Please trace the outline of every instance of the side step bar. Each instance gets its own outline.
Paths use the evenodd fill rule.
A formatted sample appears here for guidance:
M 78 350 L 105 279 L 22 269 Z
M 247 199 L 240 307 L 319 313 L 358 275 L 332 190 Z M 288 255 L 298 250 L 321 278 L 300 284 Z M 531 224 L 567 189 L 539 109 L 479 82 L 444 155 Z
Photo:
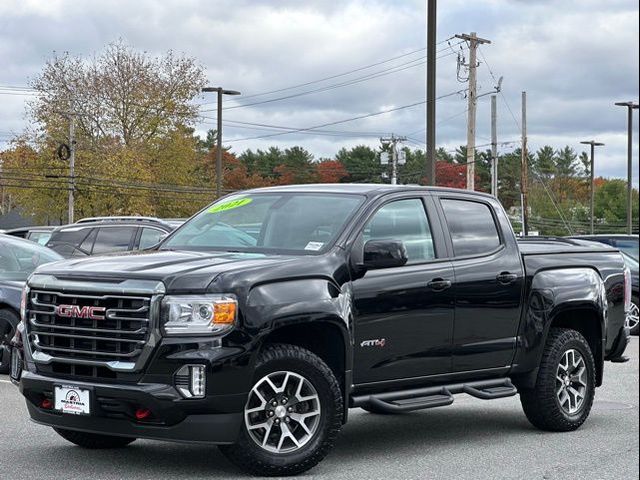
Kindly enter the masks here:
M 432 387 L 428 387 L 398 391 L 356 396 L 352 397 L 352 407 L 365 407 L 370 406 L 391 413 L 409 412 L 416 410 L 451 405 L 454 401 L 454 394 L 465 393 L 480 399 L 488 400 L 512 396 L 517 393 L 517 389 L 511 382 L 509 378 L 501 378 L 497 379 L 485 380 Z

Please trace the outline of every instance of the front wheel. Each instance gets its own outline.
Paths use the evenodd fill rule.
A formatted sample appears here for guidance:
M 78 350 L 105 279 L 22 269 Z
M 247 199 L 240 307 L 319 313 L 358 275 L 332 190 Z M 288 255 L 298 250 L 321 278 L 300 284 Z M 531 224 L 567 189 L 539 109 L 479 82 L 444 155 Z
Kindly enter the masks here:
M 10 357 L 11 347 L 10 343 L 14 334 L 14 325 L 17 325 L 19 319 L 17 314 L 10 310 L 3 309 L 5 310 L 0 310 L 0 373 L 4 374 L 9 373 L 10 367 Z
M 595 362 L 589 345 L 584 337 L 575 330 L 560 328 L 552 328 L 549 333 L 539 369 L 535 388 L 520 391 L 520 400 L 528 420 L 537 428 L 549 431 L 570 431 L 579 428 L 589 416 L 595 393 Z
M 58 428 L 53 428 L 61 437 L 74 444 L 87 449 L 104 449 L 121 448 L 126 446 L 136 440 L 135 438 L 112 436 L 90 433 L 64 429 Z
M 258 360 L 253 386 L 249 394 L 244 411 L 244 424 L 236 444 L 220 446 L 221 450 L 232 463 L 245 470 L 257 475 L 278 476 L 294 475 L 310 469 L 323 459 L 332 447 L 342 425 L 343 399 L 338 382 L 330 368 L 317 356 L 309 351 L 293 345 L 275 344 L 265 348 Z

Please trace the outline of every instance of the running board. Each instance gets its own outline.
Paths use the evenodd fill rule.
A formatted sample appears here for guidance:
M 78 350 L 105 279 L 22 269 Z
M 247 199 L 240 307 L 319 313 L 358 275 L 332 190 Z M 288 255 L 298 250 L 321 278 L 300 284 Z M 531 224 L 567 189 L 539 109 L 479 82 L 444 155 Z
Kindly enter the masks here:
M 432 387 L 356 396 L 352 397 L 352 407 L 371 407 L 391 413 L 408 412 L 423 409 L 451 405 L 454 401 L 454 394 L 465 393 L 480 399 L 488 400 L 512 396 L 517 393 L 517 389 L 511 382 L 509 378 L 500 378 L 498 379 L 486 380 Z

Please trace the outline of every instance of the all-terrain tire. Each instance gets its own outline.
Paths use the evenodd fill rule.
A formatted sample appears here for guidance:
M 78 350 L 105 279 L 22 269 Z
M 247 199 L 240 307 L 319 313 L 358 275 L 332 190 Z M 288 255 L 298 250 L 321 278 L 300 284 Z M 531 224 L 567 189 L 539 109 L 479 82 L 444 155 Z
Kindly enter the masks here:
M 253 383 L 254 387 L 265 377 L 278 372 L 289 372 L 304 377 L 313 387 L 317 393 L 321 413 L 315 431 L 306 444 L 291 452 L 271 452 L 260 446 L 251 436 L 247 427 L 247 414 L 245 417 L 238 440 L 234 445 L 223 445 L 219 447 L 223 454 L 238 467 L 253 474 L 265 476 L 286 476 L 299 474 L 308 470 L 320 462 L 332 448 L 342 426 L 343 412 L 343 396 L 338 382 L 332 371 L 323 360 L 313 353 L 300 347 L 288 344 L 272 344 L 264 348 L 257 361 Z
M 53 428 L 61 437 L 74 444 L 87 449 L 104 449 L 121 448 L 126 446 L 136 440 L 135 438 L 112 436 L 90 433 L 64 429 L 58 428 Z
M 11 352 L 10 342 L 14 334 L 14 325 L 17 325 L 19 318 L 17 314 L 12 310 L 6 309 L 0 309 L 0 374 L 5 374 L 10 372 L 10 350 Z
M 588 417 L 593 403 L 595 393 L 596 375 L 595 363 L 591 349 L 585 338 L 576 330 L 561 328 L 552 328 L 549 333 L 540 364 L 535 387 L 531 389 L 520 389 L 520 399 L 525 415 L 534 426 L 542 430 L 551 431 L 572 431 L 580 427 Z M 584 362 L 585 370 L 583 379 L 586 383 L 583 400 L 580 407 L 574 412 L 570 413 L 561 406 L 560 394 L 558 390 L 561 384 L 557 379 L 560 364 L 565 354 L 571 350 L 579 352 Z

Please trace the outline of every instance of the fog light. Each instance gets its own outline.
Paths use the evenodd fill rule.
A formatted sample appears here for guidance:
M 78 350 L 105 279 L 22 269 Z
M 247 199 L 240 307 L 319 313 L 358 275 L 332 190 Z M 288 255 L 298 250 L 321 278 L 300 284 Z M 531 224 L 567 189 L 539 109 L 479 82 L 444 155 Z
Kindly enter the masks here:
M 181 367 L 175 375 L 175 386 L 185 398 L 201 398 L 205 397 L 206 389 L 205 365 L 186 365 Z
M 52 402 L 49 399 L 45 398 L 41 401 L 40 406 L 41 408 L 46 409 L 51 409 L 53 406 Z

